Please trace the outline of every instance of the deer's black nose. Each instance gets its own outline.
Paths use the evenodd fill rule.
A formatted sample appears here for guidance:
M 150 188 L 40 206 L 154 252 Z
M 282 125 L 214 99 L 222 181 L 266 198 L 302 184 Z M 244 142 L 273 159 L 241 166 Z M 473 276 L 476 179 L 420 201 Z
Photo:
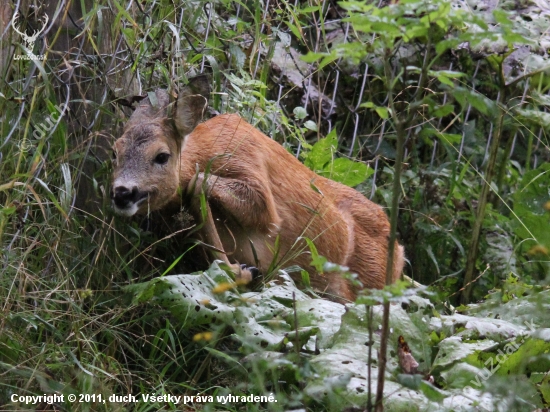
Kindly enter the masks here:
M 115 204 L 118 208 L 123 209 L 127 207 L 130 203 L 134 203 L 138 201 L 139 192 L 137 187 L 134 187 L 130 190 L 129 188 L 122 186 L 118 186 L 114 188 L 112 194 L 112 198 Z

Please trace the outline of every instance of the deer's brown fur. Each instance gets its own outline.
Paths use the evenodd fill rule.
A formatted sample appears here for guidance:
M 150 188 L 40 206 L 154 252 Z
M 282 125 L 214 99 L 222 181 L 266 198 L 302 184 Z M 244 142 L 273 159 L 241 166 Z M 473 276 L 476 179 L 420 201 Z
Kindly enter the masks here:
M 168 208 L 187 199 L 196 220 L 202 221 L 199 196 L 203 190 L 207 198 L 206 219 L 201 230 L 203 241 L 213 246 L 213 256 L 231 263 L 238 275 L 249 279 L 250 272 L 240 270 L 238 263 L 256 267 L 264 273 L 268 270 L 274 257 L 276 238 L 279 237 L 277 257 L 281 266 L 298 265 L 310 272 L 311 284 L 315 289 L 346 300 L 355 298 L 356 291 L 337 273 L 317 274 L 311 264 L 311 256 L 303 237 L 313 240 L 319 254 L 324 256 L 331 262 L 346 266 L 357 275 L 365 288 L 380 288 L 384 287 L 389 233 L 389 222 L 383 210 L 354 189 L 317 175 L 302 164 L 279 144 L 262 133 L 236 114 L 219 115 L 203 123 L 196 125 L 205 106 L 205 99 L 189 86 L 180 94 L 174 120 L 169 119 L 165 108 L 168 104 L 167 93 L 157 90 L 157 109 L 147 100 L 134 113 L 121 138 L 116 141 L 114 148 L 117 155 L 113 184 L 114 207 L 119 213 L 129 215 Z M 403 247 L 395 245 L 393 280 L 400 276 L 404 264 Z M 117 197 L 117 191 L 121 186 L 131 192 L 131 205 Z M 161 152 L 170 155 L 165 165 L 154 161 Z

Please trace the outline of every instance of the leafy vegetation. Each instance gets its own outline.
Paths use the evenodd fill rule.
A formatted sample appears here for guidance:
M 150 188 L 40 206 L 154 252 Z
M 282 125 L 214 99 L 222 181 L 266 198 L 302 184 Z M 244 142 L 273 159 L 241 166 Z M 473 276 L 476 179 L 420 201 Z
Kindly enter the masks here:
M 550 24 L 544 2 L 425 1 L 373 2 L 198 1 L 194 2 L 87 0 L 44 5 L 26 1 L 0 4 L 0 243 L 0 404 L 3 410 L 20 410 L 30 406 L 10 401 L 12 394 L 170 394 L 186 396 L 274 395 L 278 402 L 197 402 L 183 406 L 168 402 L 85 402 L 62 406 L 69 410 L 292 410 L 374 410 L 379 350 L 386 347 L 377 329 L 384 324 L 381 303 L 391 304 L 384 401 L 387 410 L 531 410 L 550 406 L 548 289 L 550 234 L 549 68 Z M 390 210 L 409 262 L 405 273 L 428 287 L 412 291 L 401 285 L 366 293 L 348 308 L 295 289 L 287 271 L 257 291 L 239 292 L 216 262 L 203 274 L 183 275 L 208 266 L 187 234 L 193 223 L 185 211 L 170 219 L 173 232 L 165 233 L 154 227 L 155 220 L 129 221 L 113 215 L 109 200 L 110 145 L 131 113 L 132 98 L 160 87 L 173 90 L 201 71 L 212 74 L 212 110 L 239 113 L 320 174 L 354 187 Z M 419 365 L 417 375 L 405 375 L 398 364 L 398 338 L 403 335 Z M 43 28 L 32 49 L 12 27 L 30 34 Z M 34 406 L 59 411 L 62 405 Z M 32 52 L 44 60 L 22 59 Z M 319 255 L 315 264 L 329 266 Z

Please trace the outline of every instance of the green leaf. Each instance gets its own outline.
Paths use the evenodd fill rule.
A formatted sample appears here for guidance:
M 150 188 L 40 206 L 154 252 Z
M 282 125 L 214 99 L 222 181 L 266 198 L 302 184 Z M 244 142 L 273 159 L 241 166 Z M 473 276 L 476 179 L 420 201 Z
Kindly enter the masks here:
M 447 77 L 443 75 L 438 75 L 437 77 L 440 82 L 450 87 L 453 87 L 454 85 L 453 81 Z
M 233 43 L 230 43 L 229 48 L 229 49 L 231 56 L 235 63 L 238 69 L 242 69 L 246 60 L 246 55 L 244 51 L 237 45 Z
M 378 22 L 374 22 L 370 24 L 370 28 L 373 32 L 388 36 L 397 37 L 402 35 L 399 25 L 394 23 Z
M 369 12 L 372 12 L 373 8 L 374 8 L 372 4 L 369 4 L 365 2 L 359 1 L 343 1 L 338 4 L 344 9 L 351 12 L 359 12 L 366 15 L 372 14 Z
M 302 107 L 298 106 L 294 108 L 293 112 L 297 120 L 302 120 L 308 116 L 306 109 Z
M 296 39 L 302 39 L 303 36 L 298 27 L 291 22 L 292 21 L 287 20 L 286 23 L 286 24 L 290 29 L 294 35 Z M 314 54 L 316 53 L 311 53 Z M 312 58 L 314 57 L 309 57 Z
M 389 109 L 385 107 L 378 107 L 375 109 L 378 115 L 383 119 L 388 119 L 389 117 Z
M 319 53 L 309 52 L 305 55 L 301 56 L 301 58 L 304 62 L 309 63 L 315 63 L 329 55 L 328 53 Z
M 375 172 L 368 165 L 345 158 L 336 159 L 328 166 L 324 170 L 319 172 L 319 174 L 336 181 L 351 187 L 354 187 L 365 181 L 368 177 Z
M 447 50 L 456 48 L 456 46 L 463 42 L 461 39 L 453 38 L 441 41 L 435 46 L 437 54 L 441 55 L 442 54 Z
M 453 146 L 461 143 L 462 136 L 458 134 L 443 133 L 437 130 L 430 127 L 428 127 L 421 130 L 419 136 L 431 139 L 435 137 L 440 140 L 444 144 Z
M 493 349 L 498 346 L 497 342 L 489 340 L 482 340 L 474 342 L 463 342 L 462 338 L 458 336 L 453 336 L 443 339 L 439 344 L 439 351 L 433 363 L 433 367 L 448 367 L 457 361 L 467 357 L 467 356 L 478 353 L 478 352 Z
M 495 19 L 495 21 L 504 27 L 512 27 L 512 23 L 509 19 L 508 17 L 508 13 L 500 9 L 497 9 L 493 10 L 493 16 Z
M 412 375 L 408 374 L 399 374 L 397 377 L 398 382 L 405 387 L 415 390 L 416 390 L 420 389 L 421 383 L 423 379 L 422 375 L 416 374 Z
M 230 297 L 236 298 L 235 294 L 230 291 L 220 294 L 213 293 L 214 287 L 222 283 L 233 283 L 232 279 L 220 268 L 219 263 L 214 262 L 209 271 L 199 274 L 164 276 L 139 284 L 128 286 L 122 289 L 134 295 L 134 303 L 141 303 L 154 302 L 169 310 L 172 314 L 176 318 L 185 326 L 196 326 L 217 321 L 229 321 L 233 316 L 234 308 L 226 303 Z
M 537 245 L 542 245 L 547 248 L 550 248 L 550 213 L 545 207 L 550 198 L 548 189 L 550 186 L 550 164 L 545 163 L 537 169 L 527 172 L 520 183 L 514 195 L 514 205 L 513 210 L 518 219 L 514 219 L 513 225 L 516 235 L 527 241 L 522 244 L 523 250 L 529 250 Z
M 374 109 L 379 116 L 383 119 L 388 119 L 389 117 L 389 110 L 387 107 L 379 106 L 375 105 L 374 103 L 369 101 L 370 102 L 362 103 L 359 107 Z
M 420 389 L 425 396 L 429 399 L 436 402 L 441 402 L 450 395 L 449 394 L 437 388 L 428 382 L 423 379 L 420 383 Z
M 0 207 L 0 214 L 5 215 L 3 216 L 8 216 L 12 214 L 16 211 L 16 207 Z
M 311 120 L 309 120 L 304 123 L 304 127 L 309 130 L 316 131 L 318 131 L 317 125 L 318 124 Z
M 316 143 L 313 146 L 312 150 L 308 153 L 305 164 L 314 171 L 323 170 L 325 166 L 332 160 L 337 149 L 338 142 L 337 141 L 336 131 L 334 128 L 325 138 L 321 139 Z
M 135 43 L 135 37 L 136 31 L 132 28 L 126 27 L 128 28 L 123 28 L 121 29 L 127 42 L 130 47 L 134 47 Z
M 334 52 L 330 53 L 332 54 L 327 55 L 324 57 L 319 65 L 319 70 L 323 69 L 325 67 L 329 64 L 341 57 Z
M 437 117 L 444 117 L 450 114 L 454 111 L 454 106 L 450 104 L 445 104 L 447 105 L 440 106 L 436 106 L 432 112 L 433 115 Z
M 496 103 L 491 100 L 490 99 L 474 90 L 458 87 L 454 90 L 453 95 L 456 99 L 461 105 L 465 109 L 469 105 L 485 115 L 495 115 L 497 111 Z
M 458 134 L 442 133 L 438 133 L 437 135 L 443 143 L 454 145 L 459 145 L 462 139 L 462 136 Z
M 543 111 L 538 110 L 524 109 L 518 109 L 517 111 L 520 120 L 524 122 L 533 123 L 546 129 L 550 129 L 550 114 Z
M 317 259 L 319 256 L 317 249 L 312 240 L 308 238 L 304 238 L 310 250 L 311 255 L 313 259 Z
M 301 279 L 303 284 L 306 289 L 310 289 L 311 287 L 310 276 L 308 272 L 302 269 L 301 272 Z
M 420 25 L 420 24 L 415 26 L 409 27 L 406 31 L 404 35 L 405 42 L 409 42 L 414 39 L 420 37 L 424 37 L 428 35 L 428 33 L 429 27 L 425 25 Z

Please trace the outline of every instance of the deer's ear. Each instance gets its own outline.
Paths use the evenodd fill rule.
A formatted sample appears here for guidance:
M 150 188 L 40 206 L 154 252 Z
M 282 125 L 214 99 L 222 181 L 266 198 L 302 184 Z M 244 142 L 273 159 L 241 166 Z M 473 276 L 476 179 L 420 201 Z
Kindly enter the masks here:
M 202 75 L 190 79 L 188 84 L 182 88 L 178 96 L 174 113 L 174 121 L 178 132 L 182 138 L 191 133 L 202 119 L 208 105 L 208 98 L 210 91 L 209 79 L 206 75 Z

